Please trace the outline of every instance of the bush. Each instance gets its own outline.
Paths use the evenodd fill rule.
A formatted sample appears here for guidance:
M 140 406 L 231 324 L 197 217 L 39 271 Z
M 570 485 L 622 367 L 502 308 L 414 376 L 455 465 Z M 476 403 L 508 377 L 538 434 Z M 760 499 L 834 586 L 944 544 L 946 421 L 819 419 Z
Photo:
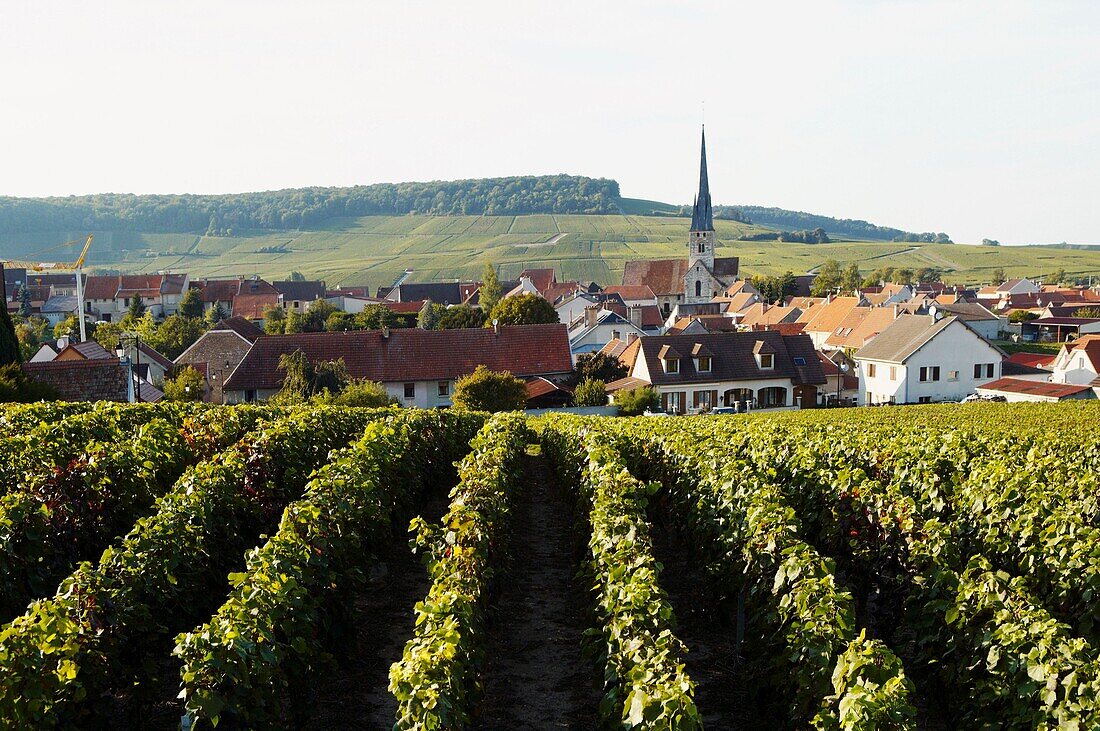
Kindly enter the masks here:
M 525 406 L 527 398 L 525 383 L 508 372 L 494 372 L 480 364 L 473 373 L 456 381 L 452 402 L 455 407 L 472 410 L 494 412 L 521 410 Z
M 576 388 L 574 394 L 574 401 L 577 406 L 603 406 L 607 405 L 606 385 L 602 380 L 594 379 L 584 379 Z
M 1016 323 L 1029 322 L 1039 318 L 1039 314 L 1026 310 L 1016 310 L 1010 314 L 1008 318 L 1011 323 Z
M 491 326 L 495 319 L 499 325 L 548 324 L 559 322 L 559 318 L 554 306 L 541 296 L 535 294 L 525 293 L 502 299 L 493 308 L 485 326 Z
M 640 388 L 618 391 L 614 397 L 614 402 L 619 408 L 621 416 L 634 416 L 642 414 L 648 409 L 655 409 L 659 403 L 658 393 L 650 387 L 638 387 Z
M 166 381 L 164 385 L 164 398 L 168 401 L 202 401 L 205 394 L 206 388 L 206 380 L 202 373 L 190 366 L 185 366 L 174 377 Z
M 56 400 L 60 397 L 52 387 L 29 379 L 26 374 L 18 364 L 7 364 L 0 367 L 0 402 L 16 402 L 27 403 L 42 400 Z
M 397 404 L 397 400 L 390 395 L 381 383 L 364 379 L 354 379 L 333 399 L 332 403 L 341 406 L 372 407 L 382 407 Z

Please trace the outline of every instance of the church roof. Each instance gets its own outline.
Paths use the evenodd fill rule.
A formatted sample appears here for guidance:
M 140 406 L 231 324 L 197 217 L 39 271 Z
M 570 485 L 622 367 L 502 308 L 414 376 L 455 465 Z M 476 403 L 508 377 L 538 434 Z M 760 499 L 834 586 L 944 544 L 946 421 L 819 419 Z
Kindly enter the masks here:
M 705 128 L 702 135 L 699 188 L 693 208 L 691 231 L 714 231 L 713 220 L 707 168 L 705 144 Z

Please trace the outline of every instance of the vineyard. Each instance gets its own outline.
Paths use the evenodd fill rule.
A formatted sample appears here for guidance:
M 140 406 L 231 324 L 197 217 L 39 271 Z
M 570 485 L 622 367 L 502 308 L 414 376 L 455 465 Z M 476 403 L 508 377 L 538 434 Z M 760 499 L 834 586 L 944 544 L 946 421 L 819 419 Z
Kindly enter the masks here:
M 329 407 L 40 404 L 5 407 L 0 417 L 0 728 L 362 729 L 1100 729 L 1100 406 L 999 404 L 801 412 L 771 415 L 627 419 Z

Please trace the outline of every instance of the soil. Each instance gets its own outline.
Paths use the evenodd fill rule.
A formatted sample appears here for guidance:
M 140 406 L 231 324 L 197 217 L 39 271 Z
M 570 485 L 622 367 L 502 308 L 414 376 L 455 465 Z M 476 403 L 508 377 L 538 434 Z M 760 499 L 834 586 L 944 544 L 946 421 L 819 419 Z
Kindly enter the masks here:
M 486 667 L 483 674 L 484 696 L 475 713 L 473 727 L 485 731 L 524 729 L 597 729 L 597 711 L 601 695 L 592 664 L 581 656 L 582 633 L 589 626 L 587 597 L 576 575 L 586 544 L 577 527 L 584 520 L 574 520 L 571 497 L 553 480 L 543 456 L 528 455 L 524 489 L 513 512 L 515 530 L 509 542 L 507 566 L 496 580 L 487 633 Z
M 758 667 L 738 652 L 737 637 L 736 607 L 719 606 L 707 593 L 702 568 L 691 558 L 686 540 L 658 516 L 651 522 L 654 554 L 663 567 L 659 579 L 672 605 L 676 622 L 674 633 L 688 647 L 685 663 L 687 673 L 695 685 L 695 701 L 705 728 L 733 731 L 783 728 L 785 720 L 777 718 L 768 710 L 776 699 L 765 699 L 753 695 L 759 686 Z

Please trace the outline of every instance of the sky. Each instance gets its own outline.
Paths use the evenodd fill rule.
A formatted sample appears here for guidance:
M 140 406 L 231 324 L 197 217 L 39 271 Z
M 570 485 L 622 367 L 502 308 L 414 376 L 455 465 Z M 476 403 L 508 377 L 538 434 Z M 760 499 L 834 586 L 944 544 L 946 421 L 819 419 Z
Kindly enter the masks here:
M 945 231 L 957 241 L 1100 243 L 1100 3 L 1087 0 L 727 2 L 525 2 L 367 2 L 248 0 L 175 3 L 104 0 L 94 3 L 44 2 L 8 4 L 0 29 L 0 140 L 0 195 L 35 196 L 112 192 L 201 193 L 559 173 L 615 178 L 624 196 L 690 203 L 697 182 L 699 129 L 705 114 L 711 187 L 714 203 L 778 206 L 920 231 Z

